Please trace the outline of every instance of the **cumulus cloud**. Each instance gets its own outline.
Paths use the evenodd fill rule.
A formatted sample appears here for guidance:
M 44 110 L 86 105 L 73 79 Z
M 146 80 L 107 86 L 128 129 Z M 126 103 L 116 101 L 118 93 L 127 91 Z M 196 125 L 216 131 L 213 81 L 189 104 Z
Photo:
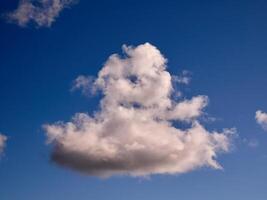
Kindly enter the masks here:
M 65 8 L 68 7 L 75 2 L 77 1 L 75 0 L 20 0 L 19 4 L 17 9 L 7 14 L 7 20 L 14 23 L 18 24 L 18 25 L 23 27 L 27 25 L 28 23 L 32 22 L 36 23 L 38 27 L 50 27 L 55 20 L 58 16 L 61 11 Z
M 255 116 L 256 122 L 260 125 L 261 125 L 262 128 L 267 131 L 267 113 L 264 112 L 260 110 L 259 110 L 255 112 L 257 113 L 256 114 Z
M 234 129 L 225 129 L 220 132 L 214 131 L 210 132 L 197 120 L 203 115 L 203 109 L 208 105 L 208 97 L 201 95 L 178 101 L 171 98 L 174 91 L 170 74 L 166 69 L 167 60 L 154 45 L 147 43 L 135 47 L 123 45 L 124 57 L 114 54 L 110 56 L 92 85 L 103 93 L 103 97 L 100 103 L 100 110 L 91 116 L 85 113 L 77 113 L 70 122 L 60 122 L 44 125 L 45 130 L 48 138 L 48 142 L 53 144 L 52 160 L 59 165 L 90 175 L 102 177 L 109 177 L 115 175 L 146 176 L 153 174 L 173 174 L 184 173 L 205 166 L 220 169 L 220 165 L 216 160 L 218 153 L 230 151 L 230 135 L 234 133 Z M 180 128 L 179 123 L 186 123 L 189 128 Z
M 0 135 L 0 156 L 2 154 L 6 144 L 7 137 L 5 135 L 1 134 Z

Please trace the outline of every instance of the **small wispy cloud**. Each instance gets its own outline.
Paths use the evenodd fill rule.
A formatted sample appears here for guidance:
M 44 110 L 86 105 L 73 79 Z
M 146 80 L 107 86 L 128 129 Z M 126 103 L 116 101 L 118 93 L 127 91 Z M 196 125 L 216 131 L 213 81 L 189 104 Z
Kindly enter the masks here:
M 91 78 L 80 76 L 74 81 L 73 89 L 81 89 L 84 93 L 93 85 L 104 94 L 100 104 L 100 110 L 91 116 L 85 113 L 77 113 L 69 123 L 60 122 L 44 125 L 48 141 L 53 144 L 52 160 L 59 165 L 90 175 L 102 177 L 107 177 L 115 175 L 146 176 L 153 174 L 172 174 L 185 173 L 204 166 L 208 166 L 215 169 L 222 169 L 221 165 L 216 160 L 217 154 L 230 151 L 231 136 L 235 133 L 235 129 L 225 129 L 220 132 L 206 130 L 198 119 L 203 115 L 203 110 L 208 104 L 208 97 L 203 95 L 195 96 L 189 99 L 184 99 L 177 101 L 171 98 L 174 91 L 171 74 L 166 69 L 167 60 L 154 45 L 147 43 L 135 47 L 123 45 L 125 56 L 121 57 L 117 54 L 111 55 L 92 84 Z M 188 128 L 180 128 L 175 126 L 173 122 L 186 123 Z M 186 79 L 181 83 L 189 83 Z
M 71 91 L 81 90 L 82 94 L 87 96 L 95 93 L 96 90 L 94 82 L 95 81 L 94 77 L 90 76 L 79 75 L 75 80 L 74 80 L 71 87 Z
M 267 131 L 267 113 L 264 112 L 260 110 L 259 110 L 257 111 L 256 112 L 255 116 L 256 122 L 260 125 L 261 125 L 262 128 Z
M 190 83 L 191 79 L 191 73 L 189 71 L 185 70 L 184 69 L 180 75 L 172 75 L 172 79 L 175 83 L 176 82 L 180 84 L 183 84 L 188 85 Z
M 253 148 L 257 148 L 260 144 L 258 139 L 250 139 L 244 138 L 243 141 L 243 143 L 247 145 L 248 147 Z
M 2 154 L 6 145 L 6 143 L 7 137 L 4 135 L 0 133 L 0 156 Z
M 55 20 L 63 9 L 68 7 L 72 4 L 78 1 L 76 0 L 19 0 L 19 4 L 17 9 L 11 12 L 6 14 L 7 21 L 13 23 L 15 23 L 22 27 L 25 27 L 28 23 L 33 22 L 39 27 L 50 27 Z

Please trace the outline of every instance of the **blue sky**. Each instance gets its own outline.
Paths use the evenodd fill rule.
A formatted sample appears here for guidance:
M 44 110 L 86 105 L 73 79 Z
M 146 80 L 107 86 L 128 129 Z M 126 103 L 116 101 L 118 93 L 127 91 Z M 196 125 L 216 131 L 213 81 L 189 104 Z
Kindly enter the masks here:
M 64 199 L 68 200 L 139 199 L 152 200 L 173 199 L 190 199 L 222 200 L 226 199 L 247 200 L 254 199 L 263 200 L 267 198 L 266 184 L 267 176 L 267 133 L 255 122 L 255 112 L 259 109 L 267 112 L 267 95 L 266 91 L 267 79 L 267 42 L 265 38 L 267 34 L 266 13 L 267 5 L 266 1 L 145 1 L 89 1 L 81 0 L 76 4 L 63 10 L 50 27 L 37 27 L 33 24 L 21 27 L 13 23 L 7 23 L 5 19 L 0 20 L 0 90 L 1 94 L 0 109 L 0 132 L 8 136 L 6 148 L 0 162 L 0 199 L 7 200 L 28 199 L 50 200 Z M 235 127 L 239 136 L 234 141 L 230 153 L 218 155 L 218 160 L 224 169 L 218 170 L 203 168 L 179 175 L 154 175 L 148 179 L 127 177 L 114 177 L 104 180 L 94 177 L 82 175 L 74 171 L 60 167 L 50 162 L 51 145 L 45 145 L 46 138 L 42 125 L 60 120 L 67 121 L 77 112 L 93 113 L 98 107 L 100 96 L 88 98 L 77 92 L 70 92 L 72 81 L 81 74 L 96 76 L 109 56 L 114 53 L 121 53 L 121 46 L 124 44 L 137 46 L 146 42 L 155 45 L 168 60 L 168 71 L 174 74 L 180 74 L 184 69 L 192 72 L 192 82 L 183 88 L 184 95 L 189 98 L 198 95 L 208 95 L 210 102 L 204 112 L 217 119 L 213 122 L 202 122 L 210 130 Z M 0 12 L 5 13 L 15 9 L 19 1 L 11 0 L 1 0 L 0 5 Z M 257 141 L 258 145 L 254 147 L 248 145 L 249 141 Z

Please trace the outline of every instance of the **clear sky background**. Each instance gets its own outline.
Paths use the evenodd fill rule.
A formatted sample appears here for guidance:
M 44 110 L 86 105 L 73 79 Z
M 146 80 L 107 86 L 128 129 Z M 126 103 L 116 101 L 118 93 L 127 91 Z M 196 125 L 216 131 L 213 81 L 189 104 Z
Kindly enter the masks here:
M 259 109 L 267 111 L 267 22 L 267 2 L 263 0 L 196 1 L 192 0 L 176 1 L 125 1 L 82 0 L 68 9 L 64 9 L 50 28 L 37 28 L 31 25 L 24 28 L 8 23 L 4 20 L 0 20 L 0 131 L 9 137 L 5 153 L 0 162 L 0 200 L 7 200 L 89 200 L 107 200 L 141 200 L 192 199 L 219 200 L 231 199 L 238 200 L 267 200 L 267 135 L 255 121 L 255 112 Z M 166 175 L 153 176 L 148 179 L 125 177 L 115 177 L 105 180 L 87 176 L 56 166 L 49 161 L 50 147 L 45 144 L 46 138 L 41 125 L 61 120 L 68 121 L 75 112 L 93 112 L 98 105 L 99 97 L 86 98 L 78 92 L 70 92 L 71 83 L 80 74 L 96 75 L 110 54 L 120 53 L 122 44 L 137 45 L 148 42 L 159 48 L 168 59 L 168 71 L 178 75 L 183 69 L 192 72 L 192 83 L 184 88 L 184 94 L 188 97 L 200 94 L 207 95 L 211 100 L 205 112 L 218 120 L 204 124 L 210 129 L 216 129 L 236 127 L 239 136 L 235 141 L 231 152 L 217 157 L 224 170 L 216 170 L 204 168 L 184 174 L 172 176 Z M 16 9 L 17 0 L 0 0 L 0 13 Z M 258 145 L 249 145 L 252 141 Z

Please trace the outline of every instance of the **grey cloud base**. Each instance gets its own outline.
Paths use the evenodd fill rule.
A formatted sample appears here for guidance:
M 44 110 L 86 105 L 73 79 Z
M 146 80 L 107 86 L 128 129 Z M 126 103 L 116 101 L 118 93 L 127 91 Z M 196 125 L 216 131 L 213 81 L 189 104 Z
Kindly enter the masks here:
M 77 113 L 71 121 L 66 123 L 60 122 L 44 126 L 49 141 L 54 147 L 51 157 L 54 162 L 58 164 L 85 174 L 102 177 L 109 177 L 115 175 L 146 176 L 153 174 L 173 174 L 184 173 L 204 166 L 208 166 L 217 169 L 222 168 L 215 159 L 218 153 L 229 151 L 230 143 L 230 136 L 235 131 L 231 129 L 225 129 L 221 132 L 210 132 L 203 127 L 197 119 L 203 114 L 203 110 L 208 103 L 208 98 L 204 96 L 196 96 L 191 99 L 176 101 L 171 98 L 174 91 L 170 73 L 166 71 L 166 60 L 157 48 L 148 43 L 135 47 L 122 46 L 127 57 L 121 58 L 118 54 L 111 55 L 93 82 L 84 80 L 82 85 L 77 81 L 77 88 L 84 87 L 102 91 L 104 96 L 100 103 L 101 109 L 92 116 L 84 113 Z M 175 121 L 190 124 L 188 129 L 180 129 L 174 126 Z M 93 84 L 89 86 L 85 83 Z

